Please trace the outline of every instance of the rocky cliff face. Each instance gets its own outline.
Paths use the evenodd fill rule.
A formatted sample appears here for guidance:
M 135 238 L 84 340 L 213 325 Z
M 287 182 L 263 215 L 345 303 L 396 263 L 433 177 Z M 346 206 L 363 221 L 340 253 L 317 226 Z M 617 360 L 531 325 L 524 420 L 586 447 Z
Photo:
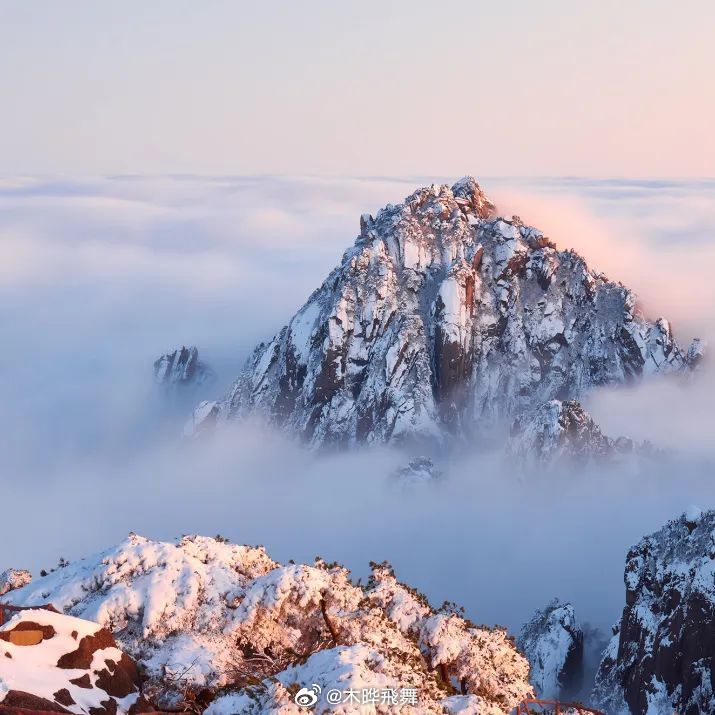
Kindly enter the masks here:
M 694 509 L 641 541 L 628 552 L 625 571 L 626 601 L 623 614 L 605 654 L 597 676 L 595 695 L 609 713 L 626 713 L 656 715 L 675 712 L 685 715 L 715 713 L 715 511 L 701 513 Z
M 255 412 L 303 436 L 310 444 L 353 444 L 466 435 L 501 420 L 525 413 L 551 400 L 574 400 L 594 386 L 624 382 L 649 374 L 685 370 L 698 351 L 684 352 L 674 339 L 667 320 L 650 321 L 642 315 L 630 290 L 589 269 L 577 253 L 559 250 L 537 229 L 523 225 L 517 217 L 502 218 L 474 180 L 467 177 L 451 187 L 445 185 L 419 189 L 399 205 L 389 205 L 374 216 L 362 216 L 360 235 L 331 275 L 272 341 L 258 346 L 228 396 L 215 407 L 220 420 Z
M 205 363 L 200 360 L 198 350 L 195 346 L 187 347 L 183 346 L 170 353 L 164 354 L 154 362 L 154 374 L 155 382 L 166 389 L 203 384 L 213 381 L 215 376 L 213 370 Z
M 318 683 L 326 689 L 371 688 L 396 692 L 396 702 L 380 702 L 380 712 L 425 715 L 453 713 L 507 714 L 533 691 L 528 681 L 529 664 L 503 629 L 473 625 L 452 607 L 433 608 L 423 596 L 398 581 L 388 564 L 372 564 L 372 575 L 367 584 L 354 584 L 345 568 L 318 560 L 312 565 L 275 563 L 262 548 L 232 545 L 219 538 L 186 537 L 176 544 L 157 542 L 133 535 L 116 547 L 63 568 L 7 595 L 14 604 L 28 605 L 49 602 L 69 614 L 93 620 L 114 634 L 122 648 L 137 659 L 148 679 L 144 689 L 160 707 L 196 711 L 212 701 L 211 713 L 302 712 L 293 700 L 298 688 Z M 354 712 L 349 703 L 341 708 L 321 699 L 313 712 Z M 415 703 L 405 702 L 404 689 L 416 689 Z
M 530 679 L 539 697 L 550 699 L 568 699 L 581 689 L 583 673 L 583 661 L 584 635 L 576 620 L 573 606 L 555 601 L 542 610 L 537 611 L 532 619 L 524 625 L 519 635 L 517 643 L 528 659 L 531 667 Z

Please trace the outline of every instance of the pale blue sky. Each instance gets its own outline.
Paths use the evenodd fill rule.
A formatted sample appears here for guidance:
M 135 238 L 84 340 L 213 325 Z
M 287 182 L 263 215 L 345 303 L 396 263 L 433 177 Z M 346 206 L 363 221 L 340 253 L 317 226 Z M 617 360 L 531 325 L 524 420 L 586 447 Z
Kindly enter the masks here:
M 78 1 L 0 0 L 0 173 L 172 173 L 234 174 L 267 173 L 367 175 L 540 175 L 715 176 L 715 4 L 708 0 L 606 0 L 576 3 L 565 0 L 359 2 L 311 0 L 272 3 L 168 0 Z

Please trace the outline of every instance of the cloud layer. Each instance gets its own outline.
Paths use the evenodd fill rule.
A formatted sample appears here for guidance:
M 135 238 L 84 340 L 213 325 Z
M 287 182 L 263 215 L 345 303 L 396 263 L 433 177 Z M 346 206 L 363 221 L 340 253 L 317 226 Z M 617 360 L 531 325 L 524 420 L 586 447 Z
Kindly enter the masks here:
M 574 600 L 581 616 L 603 625 L 616 617 L 621 606 L 623 561 L 627 547 L 692 502 L 715 507 L 712 485 L 712 411 L 702 382 L 685 389 L 666 381 L 594 395 L 589 405 L 608 433 L 650 438 L 685 453 L 674 472 L 672 467 L 518 478 L 506 470 L 496 454 L 464 455 L 446 465 L 449 478 L 436 492 L 407 495 L 386 486 L 385 477 L 405 456 L 387 449 L 319 458 L 249 424 L 204 443 L 186 444 L 178 437 L 180 416 L 166 415 L 151 387 L 151 363 L 159 354 L 183 343 L 197 344 L 220 377 L 209 398 L 223 392 L 253 344 L 272 335 L 317 287 L 357 234 L 359 214 L 398 200 L 431 179 L 201 178 L 187 176 L 51 180 L 16 176 L 0 180 L 0 319 L 5 329 L 0 365 L 0 481 L 11 513 L 3 518 L 9 532 L 24 536 L 4 549 L 5 566 L 49 567 L 60 555 L 74 559 L 119 539 L 130 530 L 165 539 L 187 532 L 224 533 L 236 541 L 264 542 L 278 559 L 311 559 L 317 552 L 362 571 L 370 559 L 394 561 L 400 575 L 438 600 L 462 601 L 475 620 L 516 626 L 555 595 Z M 544 229 L 560 246 L 576 248 L 598 269 L 636 289 L 648 314 L 671 316 L 681 339 L 712 334 L 715 209 L 713 182 L 522 181 L 484 181 L 502 209 Z

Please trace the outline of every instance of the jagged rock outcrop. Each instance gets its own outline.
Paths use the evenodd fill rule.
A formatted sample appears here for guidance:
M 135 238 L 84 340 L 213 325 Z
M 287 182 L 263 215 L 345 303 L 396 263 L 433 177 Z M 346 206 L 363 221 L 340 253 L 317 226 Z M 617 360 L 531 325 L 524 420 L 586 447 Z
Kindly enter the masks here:
M 581 465 L 635 454 L 645 457 L 654 455 L 654 449 L 650 443 L 638 443 L 627 437 L 612 438 L 605 436 L 588 412 L 576 401 L 551 400 L 532 412 L 523 413 L 513 421 L 507 448 L 508 456 L 522 466 L 530 466 L 577 463 Z
M 154 377 L 156 383 L 166 389 L 184 387 L 209 383 L 215 379 L 215 375 L 212 369 L 205 363 L 200 360 L 198 350 L 195 346 L 187 347 L 183 346 L 170 353 L 164 354 L 154 362 Z
M 501 218 L 473 178 L 466 178 L 451 187 L 445 185 L 419 189 L 400 204 L 387 206 L 374 217 L 362 216 L 360 235 L 339 264 L 285 327 L 271 341 L 257 347 L 229 394 L 216 407 L 220 420 L 256 413 L 297 433 L 313 445 L 371 443 L 469 434 L 504 418 L 510 419 L 553 399 L 574 400 L 596 385 L 624 382 L 647 374 L 687 370 L 695 356 L 680 349 L 666 320 L 649 321 L 642 315 L 630 290 L 589 269 L 582 258 L 572 251 L 559 251 L 539 230 L 524 225 L 517 217 Z
M 700 339 L 694 339 L 688 349 L 686 357 L 686 361 L 689 368 L 694 371 L 698 370 L 702 365 L 705 355 L 705 350 L 706 346 L 704 341 Z
M 293 700 L 299 685 L 337 682 L 362 688 L 416 689 L 418 702 L 410 711 L 402 701 L 380 712 L 505 714 L 533 692 L 528 680 L 528 664 L 504 629 L 473 625 L 452 607 L 433 608 L 423 596 L 397 581 L 388 564 L 372 564 L 372 575 L 367 584 L 353 584 L 346 569 L 317 560 L 313 566 L 298 564 L 279 565 L 261 548 L 232 545 L 220 538 L 186 537 L 176 544 L 156 542 L 132 534 L 125 542 L 101 554 L 70 564 L 8 595 L 18 605 L 50 601 L 65 612 L 93 619 L 113 633 L 125 651 L 136 657 L 148 679 L 144 689 L 161 708 L 202 708 L 215 698 L 211 713 L 299 712 Z M 327 711 L 323 700 L 316 712 Z
M 582 686 L 583 670 L 584 634 L 577 622 L 572 604 L 554 601 L 545 608 L 536 612 L 530 621 L 523 626 L 518 637 L 517 644 L 529 661 L 531 668 L 530 680 L 538 696 L 549 699 L 570 699 Z
M 420 456 L 412 459 L 404 466 L 394 471 L 391 476 L 391 480 L 400 487 L 408 490 L 419 487 L 426 484 L 432 484 L 442 479 L 442 473 L 435 465 L 431 458 L 424 456 Z
M 4 595 L 12 590 L 19 588 L 28 584 L 32 581 L 32 576 L 29 571 L 22 569 L 8 569 L 0 573 L 0 596 Z
M 151 710 L 140 694 L 140 679 L 135 662 L 119 649 L 111 633 L 93 622 L 42 609 L 18 611 L 0 629 L 0 704 L 5 707 L 94 715 L 130 715 Z
M 190 418 L 184 425 L 184 434 L 188 437 L 196 437 L 205 432 L 209 431 L 215 426 L 220 414 L 220 407 L 218 402 L 204 400 L 194 409 Z
M 601 663 L 596 679 L 595 696 L 609 713 L 631 713 L 635 715 L 658 715 L 675 712 L 681 715 L 696 715 L 715 712 L 715 510 L 702 513 L 696 508 L 666 524 L 662 529 L 643 539 L 628 552 L 625 571 L 626 601 L 623 613 Z

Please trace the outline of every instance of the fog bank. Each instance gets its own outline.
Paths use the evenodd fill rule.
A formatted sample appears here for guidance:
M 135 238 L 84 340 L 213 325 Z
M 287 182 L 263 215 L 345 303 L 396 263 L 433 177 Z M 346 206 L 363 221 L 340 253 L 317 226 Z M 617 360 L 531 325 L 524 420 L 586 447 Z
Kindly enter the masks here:
M 0 181 L 0 319 L 5 330 L 0 363 L 0 470 L 8 531 L 23 536 L 5 544 L 2 567 L 50 568 L 61 555 L 73 560 L 119 540 L 130 530 L 161 539 L 188 533 L 223 534 L 238 542 L 264 543 L 276 559 L 311 560 L 317 554 L 346 563 L 358 575 L 366 574 L 368 560 L 392 560 L 400 578 L 426 591 L 436 603 L 448 599 L 464 604 L 474 621 L 518 626 L 554 596 L 574 601 L 580 618 L 604 627 L 618 616 L 623 600 L 622 572 L 627 548 L 692 503 L 714 508 L 711 373 L 686 388 L 667 380 L 593 394 L 587 404 L 608 435 L 649 439 L 674 451 L 673 458 L 656 465 L 519 476 L 495 453 L 457 455 L 442 464 L 447 479 L 435 488 L 407 494 L 389 486 L 385 477 L 407 457 L 391 449 L 373 449 L 347 455 L 314 455 L 255 425 L 237 426 L 206 441 L 187 443 L 180 438 L 181 413 L 168 415 L 151 383 L 152 362 L 158 355 L 182 344 L 197 344 L 220 378 L 195 399 L 217 397 L 227 388 L 251 348 L 283 325 L 337 262 L 358 233 L 359 214 L 399 200 L 420 185 L 437 179 L 375 179 L 136 177 L 53 180 L 11 176 Z M 521 181 L 483 180 L 483 186 L 507 210 L 544 229 L 562 247 L 574 247 L 596 268 L 636 289 L 648 314 L 671 316 L 680 339 L 712 334 L 715 211 L 714 182 Z

